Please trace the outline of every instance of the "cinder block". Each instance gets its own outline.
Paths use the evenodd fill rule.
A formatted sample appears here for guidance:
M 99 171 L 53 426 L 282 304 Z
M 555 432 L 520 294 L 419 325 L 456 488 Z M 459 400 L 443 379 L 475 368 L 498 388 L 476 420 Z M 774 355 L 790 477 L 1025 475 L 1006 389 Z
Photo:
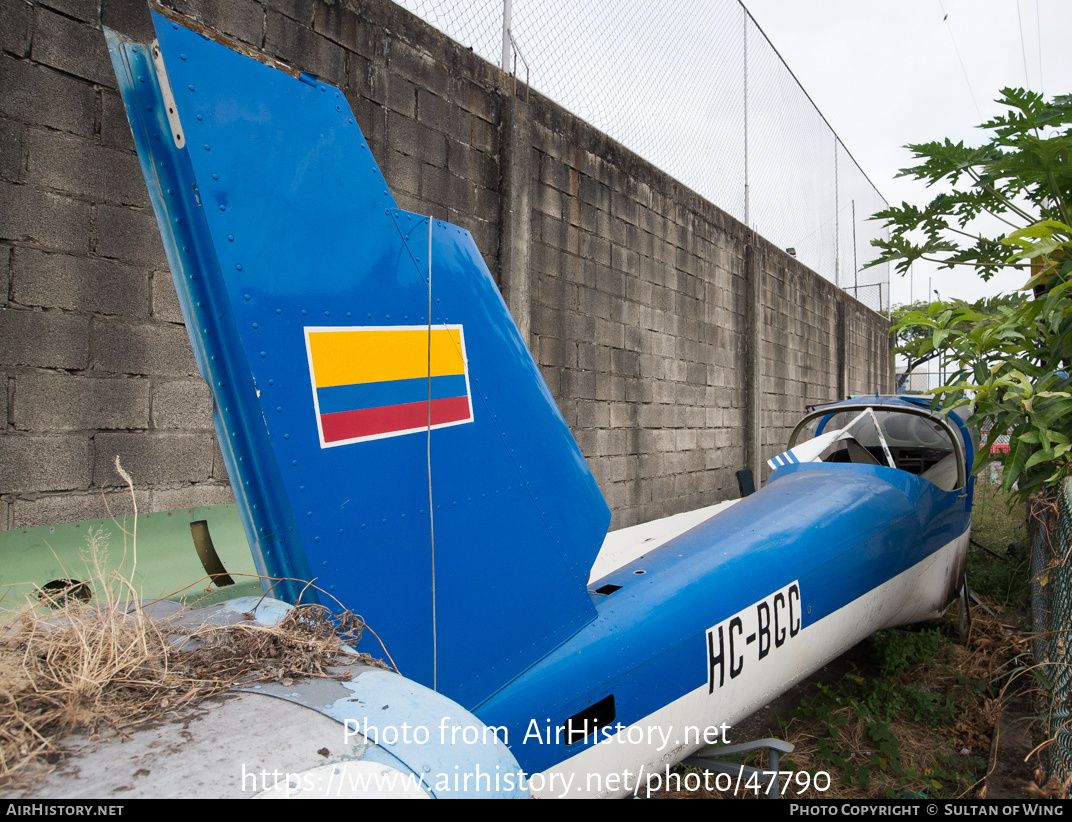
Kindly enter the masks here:
M 639 359 L 639 364 L 640 376 L 648 381 L 652 381 L 664 379 L 666 375 L 666 359 L 660 355 L 643 353 L 638 355 Z M 655 335 L 649 335 L 649 343 L 654 336 Z
M 561 192 L 549 186 L 541 186 L 536 197 L 536 208 L 546 215 L 557 220 L 563 219 L 563 196 Z
M 396 38 L 391 42 L 388 58 L 390 71 L 406 78 L 419 87 L 427 90 L 443 98 L 447 97 L 450 86 L 450 73 L 445 65 L 426 52 L 415 48 L 409 44 Z
M 123 378 L 92 378 L 67 374 L 20 374 L 15 377 L 13 416 L 15 429 L 30 431 L 60 431 L 90 429 L 134 429 L 149 427 L 149 384 L 147 380 Z
M 369 128 L 359 119 L 364 134 L 371 147 L 380 145 L 384 137 L 384 121 L 388 110 L 387 97 L 391 77 L 388 69 L 377 60 L 368 62 L 364 67 L 364 72 L 359 73 L 352 64 L 348 73 L 348 82 L 350 91 L 371 104 L 370 110 L 372 115 L 368 121 Z
M 137 155 L 108 148 L 76 135 L 42 129 L 32 128 L 27 132 L 24 142 L 27 158 L 25 181 L 38 188 L 58 190 L 86 197 L 94 201 L 145 206 L 150 205 Z
M 648 403 L 637 406 L 637 423 L 639 427 L 646 429 L 661 429 L 665 427 L 671 427 L 672 421 L 672 411 L 669 406 L 653 403 Z
M 686 380 L 691 384 L 705 386 L 707 383 L 707 366 L 703 363 L 697 363 L 688 363 L 687 368 Z
M 422 129 L 415 121 L 389 109 L 386 113 L 386 131 L 385 138 L 391 150 L 428 161 L 428 158 L 420 157 L 419 150 L 420 136 Z
M 631 278 L 624 270 L 620 270 L 613 266 L 599 265 L 596 270 L 595 282 L 600 291 L 613 297 L 616 302 L 624 299 L 627 290 L 626 283 Z
M 577 412 L 577 426 L 581 428 L 604 428 L 610 425 L 610 418 L 609 403 L 596 401 L 578 403 Z
M 576 173 L 571 174 L 571 169 L 565 166 L 555 158 L 549 155 L 541 153 L 538 161 L 540 182 L 546 186 L 552 187 L 560 191 L 576 196 L 578 192 L 579 179 L 576 184 L 571 184 L 571 179 Z
M 663 503 L 674 498 L 675 492 L 674 476 L 656 476 L 651 479 L 652 501 L 655 503 Z M 661 512 L 665 510 L 665 506 L 660 506 L 655 509 Z
M 422 163 L 445 168 L 447 164 L 447 138 L 443 133 L 414 122 L 411 127 L 406 128 L 405 132 L 410 135 L 409 152 L 418 157 Z
M 453 106 L 448 111 L 448 123 L 445 132 L 449 139 L 466 146 L 468 150 L 479 150 L 473 148 L 472 133 L 474 120 L 481 119 L 476 117 L 463 107 Z
M 616 217 L 631 225 L 636 225 L 638 218 L 638 206 L 636 202 L 626 194 L 613 191 L 611 199 L 611 213 Z
M 96 519 L 119 518 L 133 515 L 134 507 L 129 491 L 111 492 L 103 495 L 99 492 L 54 494 L 31 499 L 16 499 L 12 501 L 14 528 L 26 528 Z M 149 510 L 150 496 L 146 490 L 134 490 L 139 513 L 144 513 Z M 115 545 L 121 552 L 122 542 L 122 533 L 113 533 L 113 537 L 118 541 Z
M 426 204 L 417 196 L 408 194 L 405 192 L 399 192 L 394 195 L 400 209 L 417 213 L 427 213 Z
M 143 0 L 101 0 L 101 23 L 139 42 L 149 42 L 156 37 L 148 6 Z
M 489 92 L 477 82 L 473 82 L 473 78 L 459 75 L 456 73 L 451 76 L 452 88 L 448 98 L 453 101 L 453 106 L 475 115 L 489 123 L 497 123 L 499 119 L 499 103 L 494 94 Z
M 639 376 L 640 372 L 639 367 L 639 354 L 633 350 L 627 350 L 629 347 L 629 340 L 627 339 L 625 348 L 616 349 L 611 352 L 611 369 L 613 373 L 628 377 Z
M 474 149 L 493 155 L 498 155 L 499 147 L 499 131 L 496 126 L 478 118 L 471 118 L 469 140 Z
M 88 252 L 90 243 L 91 210 L 88 204 L 60 195 L 41 191 L 29 186 L 0 182 L 0 239 L 17 240 L 35 243 L 46 248 L 83 253 Z
M 403 77 L 388 73 L 386 77 L 386 103 L 389 109 L 409 119 L 414 119 L 417 112 L 417 103 L 418 91 L 415 85 Z
M 39 4 L 59 12 L 67 16 L 72 17 L 87 23 L 93 24 L 99 21 L 99 0 L 38 0 Z
M 626 394 L 625 379 L 621 377 L 604 372 L 597 372 L 596 379 L 596 395 L 599 399 L 617 402 L 624 402 Z
M 650 331 L 641 327 L 639 323 L 639 306 L 633 303 L 624 303 L 623 308 L 623 322 L 625 326 L 625 349 L 640 354 L 649 354 L 651 349 L 650 340 Z
M 333 85 L 341 85 L 346 78 L 345 67 L 345 53 L 340 46 L 309 28 L 272 10 L 268 10 L 264 46 L 266 51 L 285 61 L 317 75 Z
M 189 10 L 206 25 L 213 29 L 258 47 L 262 44 L 265 22 L 265 11 L 261 4 L 248 0 L 187 0 Z
M 470 181 L 447 172 L 447 197 L 446 202 L 457 204 L 464 209 L 467 204 L 472 204 L 472 209 L 478 213 L 482 210 L 477 201 L 478 188 Z M 443 144 L 441 136 L 436 135 L 435 139 L 438 144 Z
M 118 93 L 107 90 L 101 90 L 100 95 L 102 105 L 101 112 L 100 136 L 103 146 L 128 152 L 134 152 L 134 146 L 131 129 L 122 99 Z
M 624 327 L 621 323 L 602 319 L 599 317 L 595 317 L 595 336 L 592 338 L 602 345 L 612 348 L 623 348 L 625 338 Z
M 214 480 L 224 482 L 230 482 L 229 477 L 219 444 L 217 438 L 213 436 L 212 441 L 213 460 L 212 458 L 212 476 Z
M 0 5 L 0 49 L 19 57 L 27 56 L 30 46 L 32 10 L 31 6 L 22 0 L 8 0 Z
M 208 386 L 203 380 L 182 380 L 178 381 L 157 382 L 152 388 L 152 424 L 154 428 L 193 429 L 211 429 L 213 425 L 212 416 L 212 401 Z
M 593 371 L 601 374 L 610 370 L 610 350 L 603 345 L 581 340 L 577 345 L 578 361 L 578 367 L 585 371 Z
M 573 368 L 577 368 L 577 343 L 571 340 L 562 340 L 557 338 L 544 336 L 539 339 L 538 350 L 540 364 L 544 366 Z
M 652 387 L 653 398 L 654 402 L 665 405 L 672 405 L 676 403 L 676 385 L 673 381 L 673 372 L 677 364 L 676 361 L 669 361 L 666 367 L 667 373 L 667 379 L 655 381 Z
M 198 483 L 193 485 L 169 489 L 154 489 L 151 493 L 151 510 L 155 512 L 176 510 L 197 507 L 230 504 L 234 504 L 234 497 L 230 485 Z
M 616 402 L 610 404 L 610 424 L 612 428 L 618 428 L 635 427 L 637 423 L 637 406 L 631 403 L 624 403 Z
M 18 182 L 25 167 L 25 156 L 23 146 L 23 138 L 26 128 L 22 124 L 6 118 L 0 118 L 0 178 L 13 182 Z
M 89 459 L 89 438 L 69 435 L 32 436 L 9 433 L 0 437 L 0 493 L 35 491 L 68 490 L 88 487 L 90 478 Z
M 452 177 L 446 169 L 421 163 L 419 164 L 420 194 L 421 198 L 427 202 L 437 204 L 451 202 L 449 193 Z
M 15 250 L 12 277 L 13 300 L 21 305 L 51 307 L 106 314 L 121 314 L 138 317 L 146 317 L 149 307 L 149 278 L 145 272 L 114 261 L 42 252 L 22 247 Z
M 314 0 L 271 0 L 271 9 L 307 26 L 313 25 L 314 14 L 319 4 Z
M 88 363 L 89 318 L 52 311 L 35 311 L 7 308 L 0 311 L 0 362 L 6 365 L 15 365 L 67 369 L 84 369 Z
M 558 368 L 540 364 L 540 372 L 543 379 L 552 395 L 555 399 L 561 410 L 562 403 L 561 382 L 561 376 L 562 370 Z
M 476 201 L 475 202 L 475 209 L 473 213 L 495 215 L 496 225 L 500 207 L 500 196 L 496 185 L 494 188 L 488 188 L 481 185 L 474 185 Z M 480 246 L 482 249 L 486 247 L 494 248 L 497 243 L 488 245 Z M 470 218 L 461 221 L 463 225 L 469 222 Z
M 443 134 L 447 131 L 449 123 L 449 116 L 451 105 L 443 98 L 424 89 L 417 89 L 417 97 L 416 116 L 419 122 Z
M 595 374 L 591 372 L 586 372 L 569 369 L 562 369 L 560 380 L 562 398 L 574 399 L 594 399 L 597 395 L 595 381 Z
M 612 519 L 609 528 L 612 531 L 633 526 L 646 521 L 641 508 L 624 508 L 612 510 Z
M 471 181 L 483 187 L 490 189 L 497 189 L 499 185 L 499 165 L 497 159 L 479 151 L 473 150 L 466 144 L 448 136 L 447 141 L 447 168 L 455 175 Z
M 116 83 L 102 31 L 39 7 L 35 15 L 31 57 L 36 62 L 52 66 L 66 73 L 78 76 L 100 85 L 114 88 Z
M 206 481 L 211 477 L 213 438 L 209 433 L 151 432 L 139 433 L 98 433 L 93 439 L 93 484 L 99 488 L 126 484 L 115 470 L 115 457 L 119 456 L 123 467 L 131 477 L 137 490 L 156 485 Z
M 151 210 L 98 204 L 96 208 L 95 249 L 99 255 L 157 269 L 168 269 L 156 223 Z
M 151 291 L 152 299 L 151 314 L 154 319 L 172 323 L 180 323 L 184 322 L 171 274 L 167 271 L 156 271 L 151 276 Z
M 184 326 L 166 323 L 113 320 L 97 317 L 92 324 L 92 354 L 90 363 L 93 370 L 121 374 L 136 374 L 160 376 L 193 376 L 197 374 L 196 366 Z
M 581 341 L 588 341 L 597 339 L 596 332 L 596 318 L 579 313 L 571 312 L 564 312 L 563 328 L 565 329 L 565 338 Z
M 566 281 L 556 274 L 538 276 L 535 300 L 543 304 L 557 310 L 578 310 L 579 302 L 578 287 Z
M 580 242 L 580 253 L 582 257 L 605 266 L 612 265 L 612 253 L 610 241 L 605 238 L 586 232 L 582 232 Z
M 639 440 L 639 431 L 634 428 L 612 429 L 597 429 L 597 435 L 600 453 L 610 456 L 620 456 L 627 455 L 629 459 L 629 476 L 634 478 L 639 476 L 639 464 L 638 449 L 636 445 Z
M 420 196 L 421 186 L 421 163 L 417 157 L 392 150 L 388 150 L 385 163 L 382 170 L 392 190 L 407 193 L 413 196 Z
M 706 419 L 704 407 L 682 407 L 683 417 L 682 424 L 687 427 L 695 428 L 704 427 Z
M 352 9 L 340 4 L 319 3 L 316 8 L 312 23 L 314 31 L 339 44 L 350 52 L 349 56 L 353 57 L 355 52 L 364 60 L 373 55 L 373 31 L 368 22 Z

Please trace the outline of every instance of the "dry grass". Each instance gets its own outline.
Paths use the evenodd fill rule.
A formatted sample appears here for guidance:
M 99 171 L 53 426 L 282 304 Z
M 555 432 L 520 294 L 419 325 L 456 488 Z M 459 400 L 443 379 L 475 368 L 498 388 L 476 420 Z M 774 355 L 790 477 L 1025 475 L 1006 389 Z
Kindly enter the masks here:
M 899 743 L 899 772 L 892 768 L 884 770 L 880 761 L 885 759 L 867 732 L 868 722 L 849 705 L 839 710 L 845 723 L 836 729 L 835 746 L 873 764 L 869 788 L 863 789 L 857 784 L 845 784 L 835 772 L 829 791 L 808 790 L 801 798 L 829 799 L 850 798 L 887 798 L 887 788 L 899 793 L 951 796 L 961 795 L 972 796 L 978 784 L 963 784 L 956 788 L 944 777 L 945 788 L 937 789 L 930 779 L 948 767 L 942 760 L 957 756 L 965 749 L 987 756 L 1001 712 L 1001 697 L 976 694 L 964 685 L 966 681 L 994 683 L 1001 680 L 1009 662 L 1026 650 L 1026 640 L 1000 618 L 988 615 L 980 609 L 973 609 L 972 631 L 967 644 L 949 644 L 950 655 L 939 664 L 921 664 L 901 673 L 902 681 L 916 683 L 931 693 L 954 696 L 957 708 L 955 719 L 935 728 L 907 717 L 898 717 L 888 724 L 888 730 Z M 795 769 L 832 770 L 819 754 L 819 739 L 829 734 L 830 722 L 811 717 L 794 717 L 785 729 L 785 738 L 796 746 L 791 758 Z M 904 772 L 909 768 L 917 775 L 913 778 L 904 778 Z
M 0 788 L 25 787 L 41 770 L 38 766 L 59 761 L 64 754 L 64 737 L 76 730 L 92 733 L 124 730 L 237 685 L 272 680 L 289 684 L 294 677 L 350 678 L 336 667 L 358 660 L 378 665 L 367 656 L 345 651 L 343 643 L 355 647 L 365 626 L 359 617 L 347 612 L 337 617 L 321 606 L 301 606 L 291 610 L 279 625 L 267 626 L 256 623 L 251 613 L 244 624 L 183 627 L 176 618 L 157 620 L 148 615 L 136 600 L 122 601 L 119 593 L 130 581 L 104 572 L 106 547 L 102 533 L 92 532 L 83 558 L 96 591 L 106 593 L 103 605 L 91 605 L 59 592 L 39 592 L 39 601 L 0 623 Z

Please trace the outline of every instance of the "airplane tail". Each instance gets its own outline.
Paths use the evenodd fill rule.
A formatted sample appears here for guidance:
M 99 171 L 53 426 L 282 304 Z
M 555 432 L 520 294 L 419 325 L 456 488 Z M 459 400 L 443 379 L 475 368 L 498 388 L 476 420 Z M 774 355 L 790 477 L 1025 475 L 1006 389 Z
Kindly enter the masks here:
M 398 208 L 341 92 L 309 75 L 292 73 L 238 53 L 154 12 L 158 42 L 147 48 L 108 32 L 110 50 L 197 362 L 212 391 L 221 448 L 259 570 L 268 576 L 293 578 L 274 589 L 288 599 L 336 600 L 366 618 L 402 672 L 471 708 L 588 623 L 595 614 L 585 583 L 609 522 L 609 510 L 514 323 L 470 234 L 457 226 Z M 381 655 L 375 639 L 369 636 L 360 648 Z

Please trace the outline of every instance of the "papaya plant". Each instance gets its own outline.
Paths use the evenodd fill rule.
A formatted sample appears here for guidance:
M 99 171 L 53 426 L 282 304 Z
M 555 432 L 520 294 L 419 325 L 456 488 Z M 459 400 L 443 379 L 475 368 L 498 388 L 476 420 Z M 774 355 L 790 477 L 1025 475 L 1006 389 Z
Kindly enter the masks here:
M 1024 498 L 1072 473 L 1072 218 L 1072 96 L 1060 96 L 1047 101 L 1041 95 L 1020 89 L 1003 89 L 999 101 L 1007 111 L 980 126 L 988 138 L 975 148 L 948 140 L 908 146 L 919 163 L 900 172 L 944 189 L 924 208 L 904 203 L 873 215 L 887 225 L 890 238 L 873 241 L 881 252 L 875 263 L 890 262 L 903 274 L 916 259 L 936 262 L 941 267 L 971 266 L 984 281 L 1008 265 L 1025 271 L 1023 293 L 969 303 L 949 300 L 901 313 L 895 330 L 901 343 L 898 349 L 912 360 L 939 350 L 954 367 L 945 385 L 932 390 L 935 404 L 950 409 L 973 402 L 973 422 L 990 421 L 988 447 L 1000 434 L 1011 434 L 1003 481 L 1007 489 L 1015 486 Z M 986 446 L 976 471 L 992 459 Z

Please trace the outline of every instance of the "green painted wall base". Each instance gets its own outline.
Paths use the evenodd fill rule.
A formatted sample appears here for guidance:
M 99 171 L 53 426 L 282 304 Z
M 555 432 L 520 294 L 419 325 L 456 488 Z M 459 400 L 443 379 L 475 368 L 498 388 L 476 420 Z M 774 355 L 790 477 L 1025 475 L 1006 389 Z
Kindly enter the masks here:
M 241 596 L 263 593 L 235 504 L 231 504 L 138 515 L 136 525 L 132 516 L 0 532 L 0 610 L 9 610 L 37 600 L 41 589 L 51 581 L 72 580 L 87 583 L 94 602 L 139 598 L 143 600 L 170 599 L 198 607 Z M 191 522 L 206 521 L 215 551 L 234 584 L 218 586 L 209 578 L 197 553 L 191 531 Z

